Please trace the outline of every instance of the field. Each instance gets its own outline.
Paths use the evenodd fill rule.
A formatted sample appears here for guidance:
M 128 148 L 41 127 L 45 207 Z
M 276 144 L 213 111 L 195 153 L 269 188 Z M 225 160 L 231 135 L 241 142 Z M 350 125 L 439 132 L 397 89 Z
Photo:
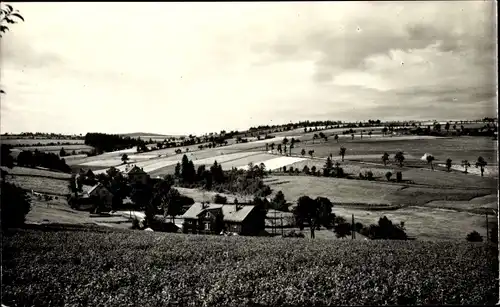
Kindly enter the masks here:
M 243 306 L 247 305 L 276 306 L 362 305 L 491 304 L 498 302 L 498 267 L 497 256 L 483 244 L 409 241 L 405 242 L 295 239 L 174 235 L 133 231 L 81 230 L 76 228 L 70 231 L 54 231 L 22 230 L 2 235 L 2 302 L 8 306 L 58 306 L 62 305 L 81 306 Z
M 10 169 L 3 167 L 1 167 L 9 173 L 6 177 L 6 181 L 15 184 L 24 189 L 31 192 L 32 191 L 47 194 L 63 196 L 69 193 L 69 189 L 68 186 L 70 175 L 68 174 L 40 169 L 36 169 L 17 167 Z

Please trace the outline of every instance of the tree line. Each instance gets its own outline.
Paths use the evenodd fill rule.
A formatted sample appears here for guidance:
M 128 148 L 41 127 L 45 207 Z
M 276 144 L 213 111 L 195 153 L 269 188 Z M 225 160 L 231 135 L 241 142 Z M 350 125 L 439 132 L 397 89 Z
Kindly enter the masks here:
M 221 165 L 216 160 L 208 170 L 205 165 L 199 165 L 196 170 L 193 161 L 188 159 L 187 155 L 183 155 L 181 162 L 176 164 L 174 175 L 177 184 L 184 187 L 195 188 L 202 188 L 206 190 L 213 190 L 219 192 L 226 192 L 253 195 L 265 197 L 271 194 L 271 188 L 264 184 L 262 179 L 266 175 L 265 164 L 256 165 L 249 164 L 247 170 L 237 169 L 234 168 L 229 171 L 224 171 Z

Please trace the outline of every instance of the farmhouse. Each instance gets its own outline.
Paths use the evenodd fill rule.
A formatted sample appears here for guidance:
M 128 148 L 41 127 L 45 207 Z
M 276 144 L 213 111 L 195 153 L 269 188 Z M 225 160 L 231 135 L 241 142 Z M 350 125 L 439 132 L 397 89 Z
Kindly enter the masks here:
M 133 184 L 139 184 L 146 185 L 149 179 L 149 176 L 142 168 L 138 168 L 140 167 L 134 165 L 132 168 L 128 169 L 125 170 L 125 174 Z
M 183 227 L 183 233 L 219 234 L 221 231 L 225 231 L 242 235 L 256 235 L 263 231 L 265 226 L 265 215 L 259 213 L 254 205 L 233 204 L 229 205 L 213 204 L 195 203 L 181 216 L 184 220 Z
M 103 205 L 103 207 L 107 209 L 111 209 L 113 200 L 113 195 L 105 186 L 100 183 L 89 188 L 89 186 L 83 186 L 83 192 L 79 200 L 80 205 L 96 205 L 96 201 Z

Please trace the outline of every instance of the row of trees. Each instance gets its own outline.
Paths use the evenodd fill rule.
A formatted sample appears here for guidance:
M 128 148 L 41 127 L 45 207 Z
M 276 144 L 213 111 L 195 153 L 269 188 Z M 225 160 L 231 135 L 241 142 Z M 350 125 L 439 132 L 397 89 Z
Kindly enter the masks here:
M 27 151 L 21 151 L 17 157 L 17 165 L 23 167 L 43 167 L 48 169 L 61 171 L 66 173 L 70 173 L 71 169 L 66 163 L 64 158 L 60 158 L 57 154 L 41 152 L 37 150 L 33 151 L 25 150 Z
M 235 169 L 228 171 L 223 171 L 222 166 L 216 160 L 208 170 L 205 165 L 200 165 L 196 170 L 193 162 L 185 154 L 180 162 L 176 165 L 174 175 L 179 185 L 190 187 L 199 187 L 208 190 L 215 190 L 221 192 L 225 191 L 242 194 L 253 195 L 264 197 L 271 194 L 271 190 L 268 186 L 264 184 L 262 179 L 266 174 L 265 165 L 262 163 L 259 165 L 248 164 L 247 170 Z
M 146 147 L 143 140 L 128 137 L 123 137 L 119 135 L 108 134 L 102 133 L 87 133 L 84 138 L 85 142 L 85 145 L 93 146 L 97 151 L 98 153 L 109 152 L 119 150 L 127 149 L 136 146 L 143 148 Z

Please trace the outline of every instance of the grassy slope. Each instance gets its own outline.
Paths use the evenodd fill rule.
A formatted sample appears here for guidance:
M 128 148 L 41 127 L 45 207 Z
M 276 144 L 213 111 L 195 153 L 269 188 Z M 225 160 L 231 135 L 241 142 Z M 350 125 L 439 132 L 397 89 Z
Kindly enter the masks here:
M 165 234 L 125 231 L 116 232 L 90 231 L 43 232 L 30 230 L 4 234 L 2 249 L 2 302 L 7 305 L 54 306 L 66 305 L 77 306 L 167 306 L 173 304 L 200 306 L 241 306 L 253 303 L 265 306 L 290 305 L 301 305 L 420 304 L 475 304 L 496 303 L 498 295 L 498 267 L 496 257 L 482 244 L 439 242 L 343 241 L 267 238 L 225 237 Z

